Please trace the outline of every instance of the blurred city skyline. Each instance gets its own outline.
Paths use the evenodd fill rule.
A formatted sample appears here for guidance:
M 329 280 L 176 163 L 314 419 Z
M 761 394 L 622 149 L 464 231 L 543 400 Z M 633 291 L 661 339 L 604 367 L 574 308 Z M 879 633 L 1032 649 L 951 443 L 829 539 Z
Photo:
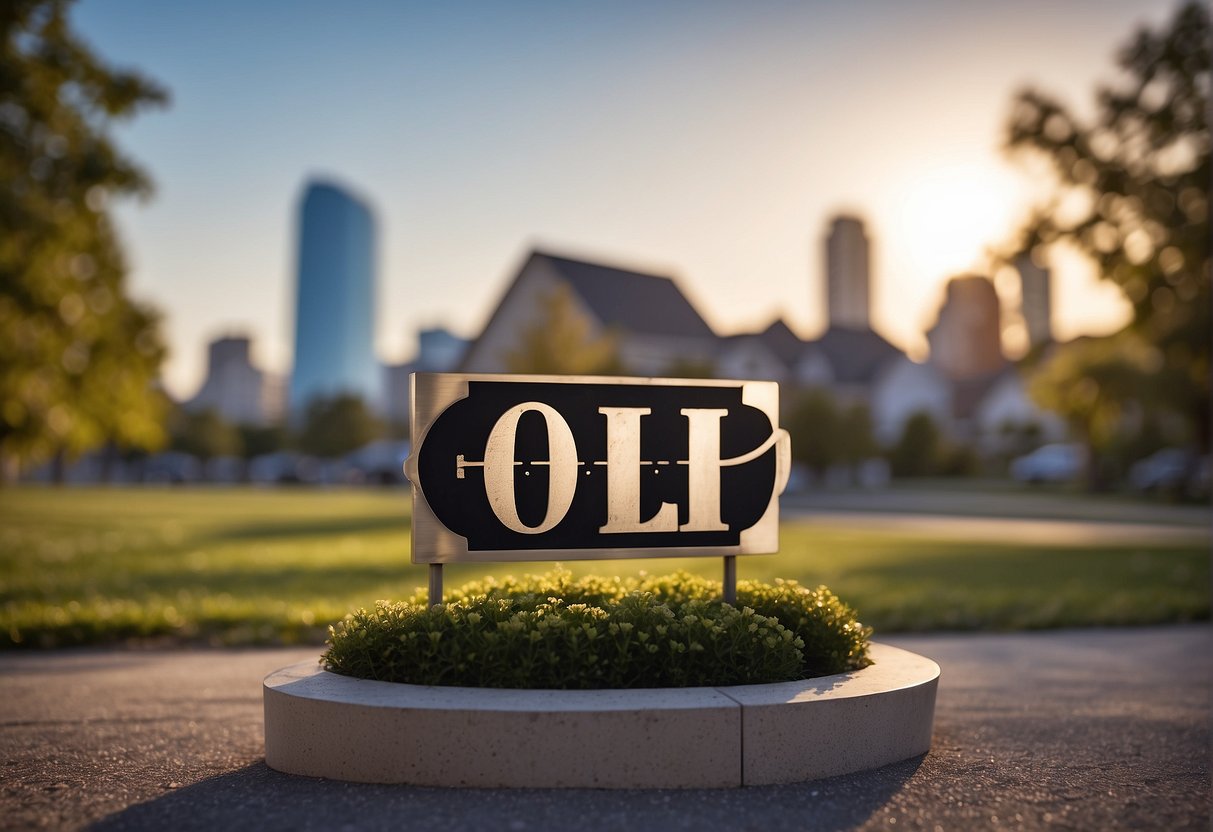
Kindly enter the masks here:
M 256 337 L 259 363 L 279 373 L 290 369 L 297 202 L 306 178 L 319 174 L 347 184 L 374 206 L 380 231 L 377 351 L 385 362 L 408 358 L 419 327 L 444 324 L 466 336 L 477 332 L 524 255 L 533 245 L 674 274 L 709 323 L 721 333 L 757 328 L 782 314 L 806 336 L 825 327 L 822 238 L 835 211 L 865 216 L 873 242 L 873 324 L 897 344 L 920 358 L 948 277 L 985 268 L 984 248 L 1006 242 L 1036 195 L 1028 169 L 1003 158 L 999 149 L 1013 93 L 1027 83 L 1051 91 L 1087 115 L 1097 82 L 1114 82 L 1113 54 L 1133 29 L 1167 19 L 1175 3 L 1033 3 L 977 8 L 946 2 L 837 8 L 825 5 L 491 6 L 294 5 L 246 9 L 229 3 L 155 9 L 136 2 L 85 0 L 74 15 L 82 33 L 115 65 L 143 70 L 171 88 L 173 106 L 119 129 L 122 145 L 149 168 L 159 187 L 153 202 L 118 209 L 136 294 L 165 310 L 173 354 L 164 370 L 170 393 L 188 397 L 202 380 L 205 342 L 224 331 L 247 331 Z M 1057 336 L 1113 330 L 1128 317 L 1121 295 L 1073 255 L 1053 260 Z

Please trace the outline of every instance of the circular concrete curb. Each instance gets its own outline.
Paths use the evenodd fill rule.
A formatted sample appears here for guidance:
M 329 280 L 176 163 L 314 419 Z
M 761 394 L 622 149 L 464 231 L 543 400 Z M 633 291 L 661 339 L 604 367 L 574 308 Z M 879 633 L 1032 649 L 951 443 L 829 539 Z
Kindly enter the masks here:
M 264 680 L 266 762 L 272 768 L 286 773 L 362 782 L 475 787 L 705 788 L 803 781 L 874 768 L 925 753 L 930 748 L 939 666 L 927 658 L 886 645 L 872 644 L 873 665 L 860 671 L 794 682 L 731 687 L 616 690 L 526 690 L 421 686 L 357 679 L 328 673 L 309 661 L 274 672 Z

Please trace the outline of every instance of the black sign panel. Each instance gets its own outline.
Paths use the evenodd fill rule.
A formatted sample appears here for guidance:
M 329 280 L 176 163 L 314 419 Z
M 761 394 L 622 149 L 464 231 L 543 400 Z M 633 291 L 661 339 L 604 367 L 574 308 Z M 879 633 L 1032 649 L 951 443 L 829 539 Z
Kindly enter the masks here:
M 413 381 L 415 448 L 407 466 L 415 488 L 414 561 L 435 563 L 471 560 L 569 559 L 771 552 L 777 548 L 778 494 L 786 482 L 790 450 L 786 432 L 777 427 L 777 386 L 768 382 L 417 374 Z

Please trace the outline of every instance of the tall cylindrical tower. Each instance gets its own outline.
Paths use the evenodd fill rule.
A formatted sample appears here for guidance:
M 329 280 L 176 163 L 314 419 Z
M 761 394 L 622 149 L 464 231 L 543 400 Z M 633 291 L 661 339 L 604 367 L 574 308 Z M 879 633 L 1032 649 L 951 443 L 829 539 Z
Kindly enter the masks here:
M 298 418 L 315 397 L 352 393 L 360 397 L 376 410 L 381 404 L 381 374 L 374 354 L 375 252 L 375 223 L 369 205 L 336 185 L 312 181 L 305 189 L 299 208 L 294 363 L 289 392 L 291 418 Z
M 841 215 L 833 218 L 826 240 L 826 298 L 829 326 L 861 330 L 870 330 L 869 309 L 870 276 L 869 259 L 869 242 L 864 230 L 863 221 L 856 217 Z

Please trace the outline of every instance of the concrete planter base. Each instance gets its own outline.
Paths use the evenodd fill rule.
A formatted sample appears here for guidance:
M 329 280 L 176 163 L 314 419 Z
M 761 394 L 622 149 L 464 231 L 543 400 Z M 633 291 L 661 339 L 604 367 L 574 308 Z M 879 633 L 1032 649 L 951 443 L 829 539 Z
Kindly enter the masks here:
M 704 788 L 796 782 L 875 768 L 929 751 L 939 668 L 932 660 L 893 647 L 872 644 L 873 666 L 855 672 L 795 682 L 732 687 L 573 691 L 430 687 L 355 679 L 330 673 L 309 662 L 277 670 L 264 681 L 266 761 L 270 767 L 286 773 L 362 782 L 475 787 Z

